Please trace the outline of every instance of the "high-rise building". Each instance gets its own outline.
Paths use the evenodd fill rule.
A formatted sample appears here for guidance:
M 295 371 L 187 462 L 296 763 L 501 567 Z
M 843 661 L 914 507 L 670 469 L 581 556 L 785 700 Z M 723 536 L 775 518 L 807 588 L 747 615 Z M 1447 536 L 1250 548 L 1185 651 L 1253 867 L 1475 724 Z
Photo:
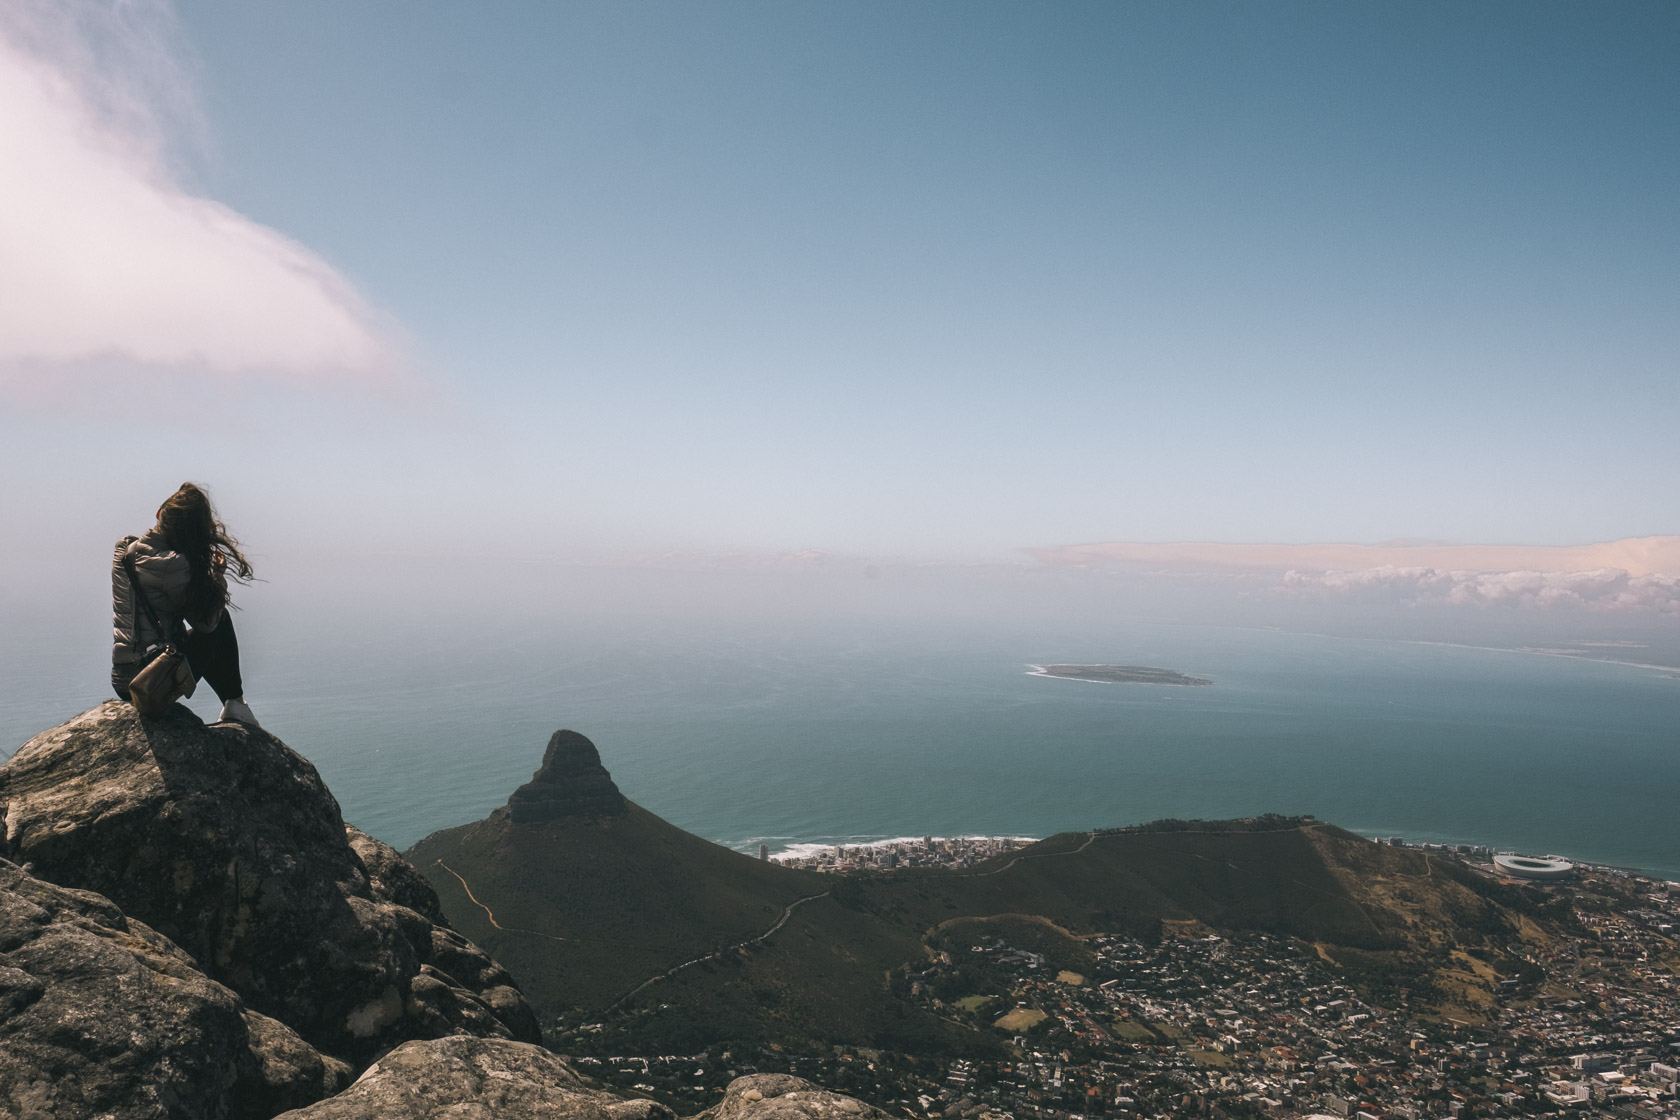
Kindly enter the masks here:
M 762 861 L 767 861 L 769 857 L 768 845 L 764 843 L 760 843 L 758 850 L 758 858 Z

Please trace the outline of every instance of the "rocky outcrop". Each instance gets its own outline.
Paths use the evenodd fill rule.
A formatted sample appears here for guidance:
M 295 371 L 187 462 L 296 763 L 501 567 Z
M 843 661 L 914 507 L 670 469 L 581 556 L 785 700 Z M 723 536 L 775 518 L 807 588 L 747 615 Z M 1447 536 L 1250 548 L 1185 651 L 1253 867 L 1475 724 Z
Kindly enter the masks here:
M 430 923 L 429 931 L 414 927 L 409 940 L 421 963 L 413 988 L 413 1010 L 429 1019 L 433 1038 L 457 1032 L 464 1022 L 478 1020 L 482 1029 L 466 1033 L 492 1037 L 508 1037 L 529 1042 L 541 1040 L 538 1019 L 506 970 L 471 941 L 448 925 L 434 888 L 395 849 L 347 825 L 347 839 L 366 869 L 372 893 L 376 898 L 423 917 Z M 478 999 L 460 999 L 463 990 Z
M 260 1118 L 338 1091 L 350 1081 L 351 1069 L 342 1062 L 322 1056 L 286 1026 L 245 1006 L 234 992 L 202 975 L 193 960 L 169 940 L 98 895 L 45 883 L 0 859 L 0 1115 L 25 1120 L 66 1120 L 83 1117 L 135 1120 L 154 1117 Z
M 457 1036 L 438 1040 L 406 1043 L 379 1060 L 346 1092 L 308 1107 L 283 1114 L 282 1120 L 516 1120 L 541 1117 L 545 1120 L 671 1120 L 673 1113 L 662 1105 L 643 1099 L 624 1099 L 589 1087 L 560 1059 L 540 1047 L 513 1042 Z
M 235 991 L 250 1008 L 285 1024 L 322 1052 L 359 1064 L 403 1041 L 459 1033 L 537 1041 L 536 1019 L 501 967 L 443 924 L 435 894 L 393 850 L 359 833 L 347 833 L 337 804 L 310 763 L 264 731 L 233 724 L 205 725 L 183 706 L 158 719 L 142 719 L 125 703 L 110 701 L 26 743 L 0 771 L 5 836 L 0 855 L 32 864 L 35 875 L 60 885 L 99 893 L 180 946 L 203 974 Z
M 547 746 L 541 767 L 534 773 L 532 781 L 518 788 L 510 797 L 507 808 L 514 823 L 537 823 L 574 818 L 618 816 L 627 812 L 625 800 L 601 762 L 598 750 L 590 740 L 575 731 L 561 730 L 554 733 Z
M 724 1099 L 711 1109 L 699 1114 L 694 1120 L 887 1120 L 888 1114 L 851 1097 L 831 1092 L 799 1077 L 781 1074 L 759 1074 L 736 1079 L 728 1086 Z
M 181 706 L 157 719 L 141 719 L 127 703 L 109 702 L 24 744 L 0 772 L 0 1116 L 22 1120 L 266 1120 L 279 1112 L 294 1120 L 527 1120 L 674 1120 L 667 1107 L 594 1089 L 539 1045 L 536 1018 L 503 968 L 445 922 L 433 887 L 392 848 L 346 825 L 314 767 L 266 732 L 228 724 L 206 726 Z M 563 731 L 552 740 L 529 805 L 588 818 L 626 809 L 587 739 Z M 792 1078 L 739 1079 L 709 1116 L 722 1120 L 823 1120 L 879 1116 L 872 1108 Z
M 560 1059 L 540 1048 L 506 1041 L 456 1037 L 404 1044 L 376 1063 L 349 1089 L 335 1097 L 283 1115 L 277 1120 L 520 1120 L 541 1117 L 545 1120 L 673 1120 L 671 1110 L 651 1100 L 621 1098 L 590 1088 Z M 723 1100 L 694 1120 L 888 1120 L 887 1114 L 852 1097 L 829 1092 L 804 1079 L 787 1075 L 755 1075 L 736 1079 L 728 1086 Z
M 393 848 L 347 824 L 345 830 L 348 843 L 361 862 L 375 897 L 413 910 L 437 925 L 447 925 L 435 891 L 422 875 Z

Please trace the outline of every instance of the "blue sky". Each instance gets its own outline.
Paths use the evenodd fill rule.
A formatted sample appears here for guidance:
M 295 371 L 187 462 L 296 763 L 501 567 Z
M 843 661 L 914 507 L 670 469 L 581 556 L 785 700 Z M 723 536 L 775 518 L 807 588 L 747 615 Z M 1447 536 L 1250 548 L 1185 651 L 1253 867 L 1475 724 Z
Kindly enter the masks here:
M 995 557 L 1023 548 L 1108 540 L 1379 541 L 1398 537 L 1553 545 L 1674 532 L 1672 481 L 1680 471 L 1680 9 L 1671 4 L 1230 4 L 216 3 L 142 4 L 112 33 L 108 6 L 80 5 L 81 29 L 12 23 L 13 65 L 43 64 L 81 88 L 104 135 L 139 137 L 161 150 L 148 179 L 281 236 L 315 263 L 234 262 L 180 298 L 181 339 L 121 319 L 131 300 L 75 305 L 64 337 L 0 327 L 0 464 L 30 485 L 12 491 L 13 523 L 47 526 L 78 509 L 102 542 L 188 475 L 209 482 L 254 535 L 331 547 L 414 543 L 562 554 L 687 548 Z M 133 251 L 148 300 L 175 275 L 162 237 Z M 14 235 L 0 283 L 25 291 L 44 252 Z M 0 196 L 0 239 L 45 205 L 15 184 Z M 194 323 L 244 324 L 236 336 L 196 340 Z M 301 268 L 326 294 L 275 287 Z M 114 85 L 85 63 L 116 55 Z

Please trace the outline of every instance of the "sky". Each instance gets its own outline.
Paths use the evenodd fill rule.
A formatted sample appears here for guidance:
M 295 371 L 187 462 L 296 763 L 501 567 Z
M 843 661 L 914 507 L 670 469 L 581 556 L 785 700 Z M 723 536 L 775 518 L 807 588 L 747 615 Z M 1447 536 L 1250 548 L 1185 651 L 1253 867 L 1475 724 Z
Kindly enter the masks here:
M 810 555 L 1025 564 L 1056 549 L 1106 542 L 1387 542 L 1565 546 L 1674 534 L 1680 438 L 1680 8 L 1671 3 L 521 3 L 3 0 L 0 24 L 0 512 L 24 548 L 0 567 L 12 595 L 99 556 L 186 477 L 209 484 L 229 522 L 265 560 L 400 553 L 637 564 L 650 557 Z

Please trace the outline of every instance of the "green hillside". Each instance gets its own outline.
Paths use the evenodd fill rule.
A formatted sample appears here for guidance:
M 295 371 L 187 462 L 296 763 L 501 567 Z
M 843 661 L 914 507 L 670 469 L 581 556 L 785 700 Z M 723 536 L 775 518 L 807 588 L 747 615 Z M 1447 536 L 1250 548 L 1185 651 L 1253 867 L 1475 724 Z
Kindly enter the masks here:
M 504 808 L 485 821 L 431 835 L 407 853 L 437 889 L 450 920 L 512 970 L 551 1033 L 612 1052 L 688 1052 L 725 1040 L 798 1047 L 845 1043 L 915 1053 L 983 1053 L 1002 1044 L 979 1007 L 941 1012 L 910 996 L 910 980 L 935 956 L 1000 936 L 1077 974 L 1087 956 L 1080 939 L 1105 932 L 1151 939 L 1202 930 L 1261 931 L 1313 942 L 1357 981 L 1421 992 L 1452 948 L 1508 939 L 1524 921 L 1496 899 L 1500 891 L 1451 861 L 1377 845 L 1310 818 L 1160 823 L 1144 827 L 1060 835 L 964 871 L 917 869 L 836 875 L 795 870 L 753 859 L 700 839 L 619 798 L 616 813 L 519 822 Z M 611 786 L 585 739 L 571 765 L 590 772 L 588 782 Z M 557 765 L 534 783 L 550 805 L 565 799 Z
M 1430 941 L 1430 931 L 1498 923 L 1498 906 L 1478 894 L 1471 880 L 1423 854 L 1382 847 L 1310 818 L 1257 822 L 1212 822 L 1191 827 L 1175 824 L 1053 837 L 1013 857 L 1002 857 L 964 873 L 883 875 L 860 884 L 870 908 L 904 921 L 932 925 L 957 913 L 979 915 L 1014 912 L 1040 915 L 1075 932 L 1153 933 L 1163 921 L 1193 921 L 1218 929 L 1262 931 L 1368 950 L 1417 949 Z
M 792 903 L 832 887 L 829 878 L 755 860 L 689 834 L 631 803 L 623 816 L 517 824 L 501 811 L 487 820 L 429 835 L 406 854 L 436 888 L 451 923 L 502 961 L 519 979 L 534 1005 L 548 1014 L 600 1012 L 648 978 L 678 964 L 764 933 Z

